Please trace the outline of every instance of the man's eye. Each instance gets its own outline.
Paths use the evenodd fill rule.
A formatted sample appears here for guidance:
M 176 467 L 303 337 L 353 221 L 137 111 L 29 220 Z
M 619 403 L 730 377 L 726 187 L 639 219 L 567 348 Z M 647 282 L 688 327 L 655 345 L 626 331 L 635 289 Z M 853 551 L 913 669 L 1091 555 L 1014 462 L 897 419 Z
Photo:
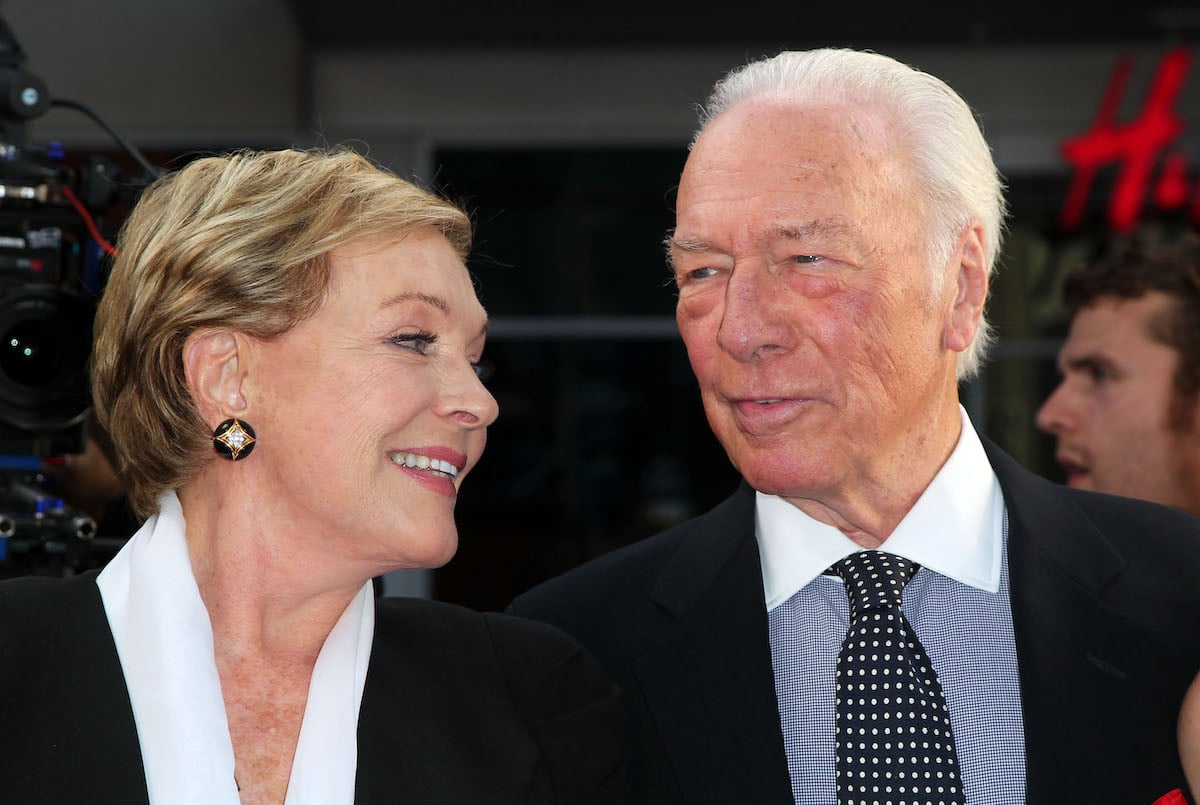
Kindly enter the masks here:
M 470 363 L 475 374 L 480 381 L 486 383 L 493 377 L 495 369 L 494 365 L 490 361 L 480 361 Z
M 821 260 L 821 257 L 817 255 L 796 255 L 791 258 L 793 262 L 801 264 L 808 264 L 815 263 Z
M 703 267 L 687 271 L 685 275 L 686 278 L 692 280 L 709 278 L 713 276 L 717 273 L 717 269 L 710 267 Z
M 421 332 L 394 336 L 390 339 L 392 343 L 402 348 L 407 349 L 422 355 L 426 355 L 430 347 L 437 342 L 437 336 L 431 333 Z

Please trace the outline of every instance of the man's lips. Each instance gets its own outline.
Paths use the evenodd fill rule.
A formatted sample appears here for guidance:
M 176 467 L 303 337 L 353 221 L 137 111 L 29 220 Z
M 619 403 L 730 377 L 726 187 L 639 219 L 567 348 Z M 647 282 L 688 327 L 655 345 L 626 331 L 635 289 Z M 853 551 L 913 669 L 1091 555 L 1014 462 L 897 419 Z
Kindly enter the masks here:
M 760 411 L 767 410 L 784 404 L 796 402 L 793 398 L 779 397 L 766 397 L 762 398 L 744 398 L 731 400 L 731 403 L 740 411 L 750 414 Z
M 810 397 L 804 395 L 772 393 L 764 393 L 760 394 L 746 394 L 722 395 L 728 404 L 752 414 L 756 411 L 767 410 L 782 405 L 796 405 L 811 401 Z
M 1078 485 L 1089 473 L 1088 468 L 1078 460 L 1072 457 L 1061 454 L 1056 456 L 1057 462 L 1062 466 L 1066 473 L 1067 479 L 1067 484 L 1073 486 Z
M 729 399 L 728 404 L 734 412 L 741 429 L 753 435 L 767 435 L 787 425 L 803 412 L 812 401 L 807 398 L 771 396 L 770 395 Z

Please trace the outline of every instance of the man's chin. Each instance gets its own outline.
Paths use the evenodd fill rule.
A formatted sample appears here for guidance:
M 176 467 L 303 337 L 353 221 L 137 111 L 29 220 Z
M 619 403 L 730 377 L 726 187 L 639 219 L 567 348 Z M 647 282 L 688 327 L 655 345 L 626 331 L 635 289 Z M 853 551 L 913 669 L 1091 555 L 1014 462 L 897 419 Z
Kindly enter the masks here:
M 747 469 L 738 468 L 742 476 L 751 487 L 764 494 L 788 498 L 798 498 L 809 497 L 828 486 L 829 482 L 826 471 L 819 467 L 809 468 L 792 466 L 785 469 L 773 467 L 751 467 Z

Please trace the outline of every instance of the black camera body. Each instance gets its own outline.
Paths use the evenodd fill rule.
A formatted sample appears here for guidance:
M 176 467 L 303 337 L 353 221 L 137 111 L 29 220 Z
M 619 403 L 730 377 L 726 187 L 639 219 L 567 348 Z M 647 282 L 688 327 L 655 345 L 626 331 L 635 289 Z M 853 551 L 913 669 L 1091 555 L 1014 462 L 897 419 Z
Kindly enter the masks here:
M 87 363 L 91 345 L 95 290 L 85 287 L 89 273 L 99 279 L 102 260 L 71 207 L 58 207 L 47 201 L 20 201 L 10 205 L 8 196 L 0 200 L 0 456 L 8 456 L 11 463 L 19 463 L 18 457 L 46 457 L 83 451 L 83 425 L 89 406 Z
M 79 102 L 51 98 L 41 80 L 20 68 L 25 57 L 7 25 L 0 18 L 0 578 L 16 575 L 66 575 L 97 565 L 103 552 L 112 555 L 124 539 L 96 540 L 97 525 L 90 515 L 73 508 L 57 493 L 55 468 L 64 468 L 68 455 L 85 453 L 90 405 L 89 361 L 96 301 L 103 289 L 111 248 L 105 223 L 131 205 L 149 179 L 126 178 L 109 160 L 95 154 L 72 166 L 60 147 L 33 148 L 26 146 L 26 123 L 54 105 L 77 109 L 91 116 L 140 162 L 151 180 L 157 171 L 97 114 Z M 95 551 L 100 541 L 115 543 Z

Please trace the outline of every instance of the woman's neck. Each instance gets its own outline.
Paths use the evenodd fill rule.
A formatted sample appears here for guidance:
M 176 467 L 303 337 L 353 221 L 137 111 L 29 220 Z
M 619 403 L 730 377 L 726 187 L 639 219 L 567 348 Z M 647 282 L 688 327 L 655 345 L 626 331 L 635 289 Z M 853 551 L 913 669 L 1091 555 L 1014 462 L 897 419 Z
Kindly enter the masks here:
M 232 657 L 258 657 L 271 662 L 311 668 L 325 640 L 353 598 L 371 577 L 350 572 L 332 573 L 328 562 L 297 549 L 293 528 L 259 512 L 240 512 L 235 496 L 205 493 L 189 488 L 179 492 L 192 571 L 210 619 L 218 660 L 222 654 Z M 223 505 L 213 506 L 208 501 L 223 501 Z

